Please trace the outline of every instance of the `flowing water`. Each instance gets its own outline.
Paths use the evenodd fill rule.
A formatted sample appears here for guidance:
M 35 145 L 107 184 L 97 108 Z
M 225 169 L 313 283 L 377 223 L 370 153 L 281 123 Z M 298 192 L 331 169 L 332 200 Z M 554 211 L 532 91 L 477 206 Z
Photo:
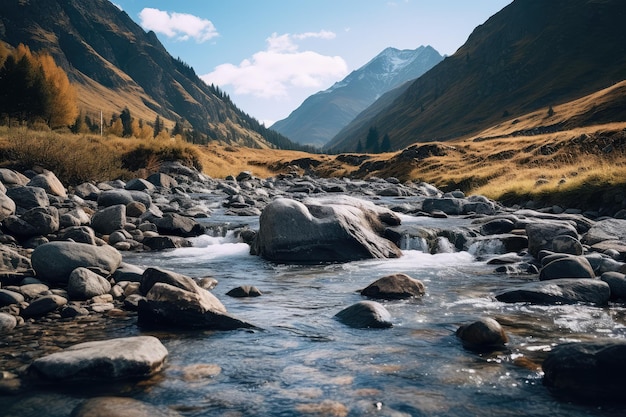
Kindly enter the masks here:
M 436 256 L 423 252 L 420 240 L 407 241 L 402 259 L 372 260 L 338 264 L 300 266 L 275 264 L 249 254 L 249 248 L 228 233 L 223 237 L 204 236 L 194 239 L 194 247 L 165 252 L 126 254 L 125 261 L 146 267 L 158 266 L 194 277 L 212 276 L 220 282 L 213 291 L 233 315 L 255 324 L 263 330 L 160 332 L 143 332 L 136 326 L 134 317 L 114 320 L 103 330 L 84 325 L 97 338 L 147 334 L 158 336 L 169 351 L 167 366 L 158 378 L 139 384 L 40 392 L 18 397 L 0 397 L 0 415 L 33 416 L 65 416 L 86 397 L 108 394 L 127 395 L 158 406 L 173 409 L 185 416 L 286 416 L 619 416 L 625 412 L 619 406 L 573 403 L 553 397 L 543 385 L 540 363 L 554 343 L 600 337 L 626 338 L 626 311 L 623 307 L 561 306 L 539 306 L 500 303 L 491 298 L 494 292 L 531 278 L 499 275 L 469 252 L 453 252 L 450 247 Z M 382 302 L 392 315 L 394 327 L 385 330 L 351 329 L 332 318 L 338 311 L 363 299 L 357 291 L 384 275 L 403 272 L 422 281 L 428 292 L 420 299 Z M 496 318 L 511 338 L 506 350 L 480 355 L 464 349 L 454 335 L 458 326 L 485 316 Z M 224 294 L 231 289 L 244 284 L 257 286 L 264 294 L 258 298 L 233 299 Z M 407 221 L 423 222 L 435 220 L 403 218 Z M 472 248 L 483 252 L 500 249 L 496 248 Z M 209 221 L 222 221 L 218 216 Z

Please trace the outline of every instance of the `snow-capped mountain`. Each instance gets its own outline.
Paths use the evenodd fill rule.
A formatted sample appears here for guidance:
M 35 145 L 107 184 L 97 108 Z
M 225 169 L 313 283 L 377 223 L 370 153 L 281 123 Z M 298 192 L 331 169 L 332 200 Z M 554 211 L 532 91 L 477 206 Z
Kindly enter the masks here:
M 431 46 L 421 46 L 414 50 L 400 50 L 388 47 L 366 64 L 332 86 L 309 97 L 285 119 L 277 122 L 270 127 L 298 143 L 321 147 L 329 141 L 361 112 L 385 93 L 410 80 L 416 79 L 440 62 L 444 58 Z

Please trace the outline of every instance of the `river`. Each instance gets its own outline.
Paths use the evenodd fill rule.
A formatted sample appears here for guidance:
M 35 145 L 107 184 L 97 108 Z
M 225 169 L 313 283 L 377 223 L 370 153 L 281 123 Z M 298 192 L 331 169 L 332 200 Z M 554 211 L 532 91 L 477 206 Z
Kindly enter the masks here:
M 194 247 L 156 253 L 126 253 L 124 261 L 145 267 L 157 266 L 194 277 L 212 276 L 220 282 L 213 292 L 234 316 L 257 325 L 261 330 L 160 332 L 139 330 L 135 316 L 87 321 L 80 325 L 71 342 L 143 334 L 158 336 L 169 351 L 167 366 L 159 377 L 143 383 L 38 391 L 15 397 L 0 397 L 0 416 L 68 416 L 73 407 L 86 398 L 106 394 L 125 395 L 190 416 L 511 416 L 619 416 L 625 411 L 619 406 L 574 403 L 553 397 L 542 383 L 541 362 L 552 346 L 562 342 L 607 337 L 626 338 L 626 309 L 619 306 L 540 306 L 500 303 L 491 298 L 494 292 L 534 277 L 496 274 L 493 267 L 468 252 L 429 254 L 420 250 L 419 242 L 406 245 L 400 259 L 363 261 L 338 264 L 300 266 L 275 264 L 249 254 L 249 247 L 228 233 L 214 237 L 206 235 L 193 239 Z M 427 293 L 420 299 L 382 302 L 392 315 L 392 329 L 352 329 L 333 319 L 334 314 L 363 298 L 357 291 L 379 278 L 392 273 L 405 273 L 424 282 Z M 464 349 L 454 333 L 459 326 L 481 317 L 493 317 L 502 324 L 510 340 L 506 350 L 481 355 Z M 23 348 L 42 342 L 41 334 L 72 333 L 64 323 L 43 323 Z M 230 298 L 225 293 L 240 285 L 255 285 L 264 295 L 254 298 Z M 216 215 L 204 220 L 208 225 L 230 219 Z M 404 222 L 430 222 L 434 219 L 402 217 Z M 235 221 L 251 221 L 253 229 L 258 218 L 239 218 Z M 4 347 L 2 359 L 6 365 L 11 358 Z

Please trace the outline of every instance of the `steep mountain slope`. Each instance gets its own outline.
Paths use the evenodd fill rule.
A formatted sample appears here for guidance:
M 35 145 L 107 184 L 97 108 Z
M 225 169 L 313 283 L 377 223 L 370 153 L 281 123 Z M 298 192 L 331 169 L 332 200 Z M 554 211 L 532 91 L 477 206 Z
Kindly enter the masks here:
M 316 93 L 308 98 L 285 119 L 275 123 L 271 128 L 299 143 L 322 147 L 358 114 L 369 106 L 384 93 L 410 80 L 416 79 L 442 60 L 443 58 L 436 50 L 429 46 L 421 46 L 414 50 L 400 50 L 393 48 L 387 48 L 362 67 L 352 72 L 344 79 L 326 90 Z
M 620 28 L 626 16 L 626 2 L 618 0 L 516 0 L 477 28 L 463 46 L 453 55 L 447 58 L 417 80 L 389 106 L 374 116 L 364 113 L 336 135 L 326 147 L 335 151 L 356 149 L 358 140 L 365 138 L 370 127 L 375 126 L 381 135 L 386 133 L 390 136 L 394 149 L 400 149 L 412 143 L 454 139 L 467 136 L 507 120 L 513 124 L 518 116 L 542 109 L 548 114 L 550 107 L 588 95 L 626 79 L 626 32 Z M 617 103 L 607 103 L 588 117 L 578 117 L 575 122 L 580 126 L 587 125 L 597 119 L 612 121 L 626 120 L 626 108 Z
M 206 138 L 258 147 L 272 147 L 274 142 L 289 146 L 289 141 L 275 132 L 269 130 L 241 111 L 215 87 L 208 86 L 198 78 L 193 69 L 181 61 L 170 56 L 153 32 L 147 33 L 126 14 L 107 0 L 3 0 L 0 16 L 0 39 L 13 46 L 23 43 L 35 51 L 44 50 L 49 52 L 77 86 L 80 107 L 84 114 L 99 115 L 102 110 L 106 118 L 128 106 L 132 115 L 151 123 L 157 115 L 166 120 L 166 126 L 171 126 L 175 121 L 184 119 Z

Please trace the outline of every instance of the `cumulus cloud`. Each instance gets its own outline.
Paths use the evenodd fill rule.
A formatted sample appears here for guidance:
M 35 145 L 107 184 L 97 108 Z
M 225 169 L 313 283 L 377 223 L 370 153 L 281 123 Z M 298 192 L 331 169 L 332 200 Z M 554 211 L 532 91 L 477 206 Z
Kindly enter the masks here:
M 174 38 L 178 40 L 185 40 L 194 39 L 198 42 L 204 42 L 220 35 L 219 34 L 212 22 L 190 14 L 163 11 L 153 8 L 144 8 L 139 14 L 140 24 L 145 30 L 149 30 L 166 35 L 167 37 Z
M 288 91 L 293 88 L 318 88 L 347 74 L 347 65 L 343 58 L 336 56 L 327 56 L 311 51 L 300 51 L 296 41 L 310 38 L 331 39 L 335 37 L 334 33 L 326 31 L 297 34 L 280 34 L 274 33 L 266 40 L 267 46 L 266 50 L 255 53 L 250 59 L 246 59 L 237 65 L 228 63 L 217 66 L 214 71 L 201 77 L 205 82 L 219 86 L 232 85 L 236 94 L 249 95 L 266 98 L 288 96 Z

